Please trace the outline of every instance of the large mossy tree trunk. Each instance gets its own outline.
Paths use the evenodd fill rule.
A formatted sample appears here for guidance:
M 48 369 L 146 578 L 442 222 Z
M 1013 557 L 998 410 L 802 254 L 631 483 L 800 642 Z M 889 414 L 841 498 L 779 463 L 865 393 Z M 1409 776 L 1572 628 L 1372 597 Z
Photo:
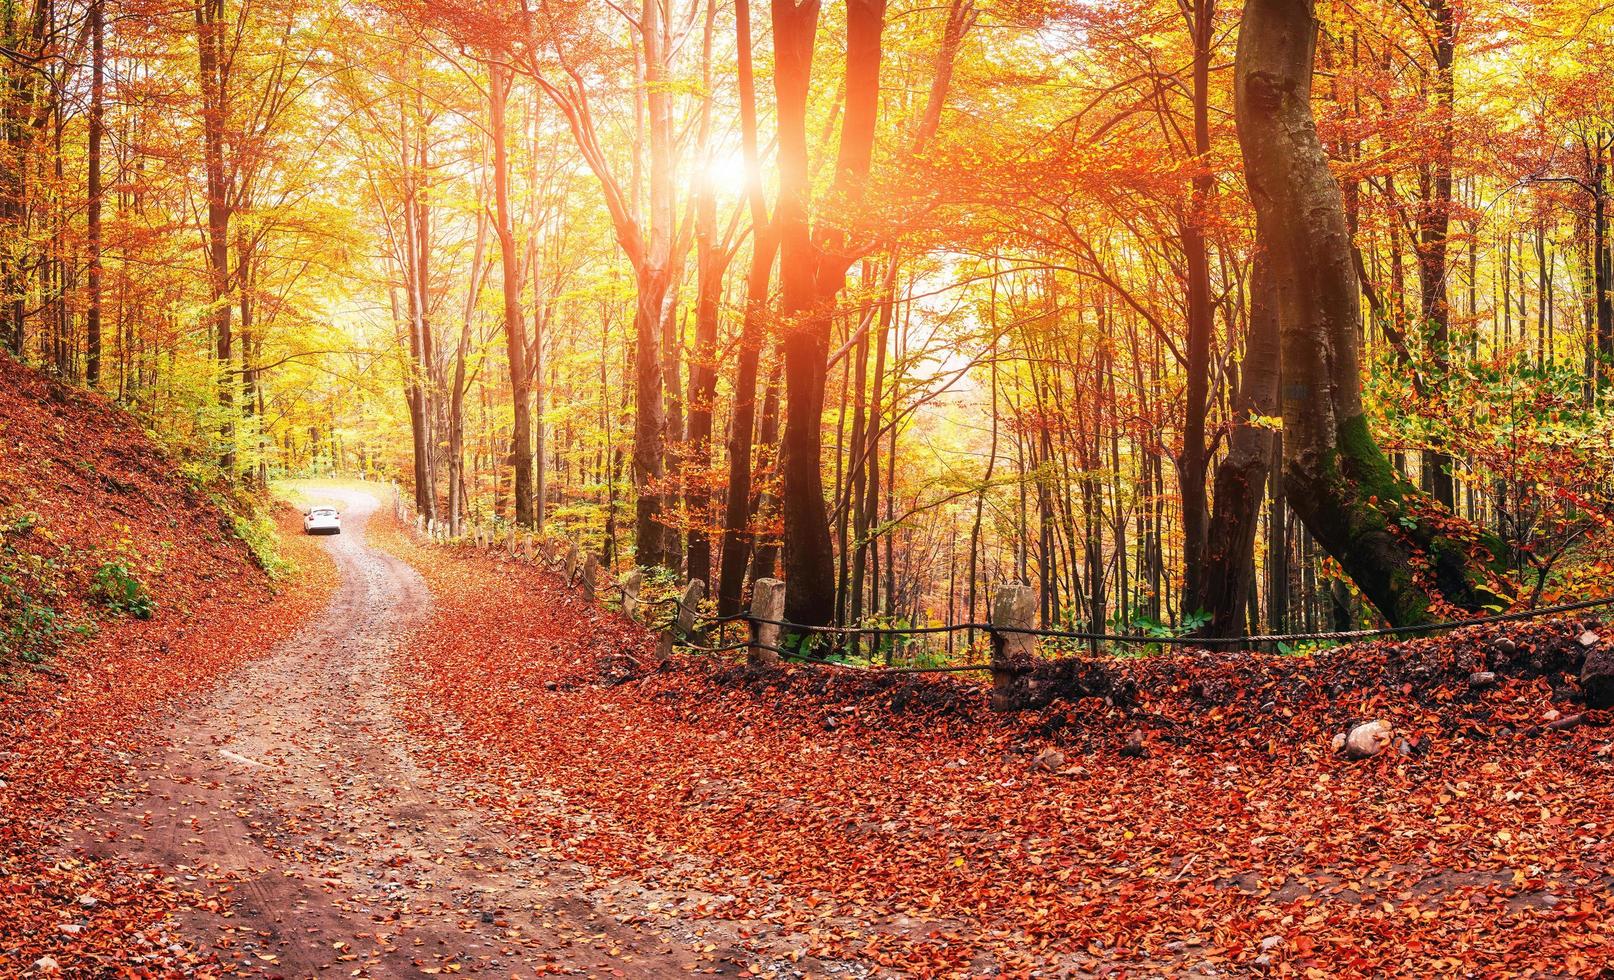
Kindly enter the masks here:
M 1429 621 L 1439 601 L 1474 611 L 1503 600 L 1486 582 L 1500 551 L 1496 543 L 1437 507 L 1397 474 L 1372 437 L 1362 403 L 1359 345 L 1362 327 L 1358 285 L 1342 198 L 1316 130 L 1310 101 L 1317 26 L 1311 0 L 1248 0 L 1240 34 L 1235 67 L 1235 108 L 1243 159 L 1261 238 L 1268 244 L 1280 303 L 1284 480 L 1287 500 L 1314 536 L 1391 624 L 1404 625 Z

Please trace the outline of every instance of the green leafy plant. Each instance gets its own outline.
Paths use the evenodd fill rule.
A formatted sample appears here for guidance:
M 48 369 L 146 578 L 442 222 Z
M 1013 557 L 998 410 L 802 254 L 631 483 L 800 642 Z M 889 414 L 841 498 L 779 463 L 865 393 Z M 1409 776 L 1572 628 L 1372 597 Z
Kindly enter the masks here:
M 41 663 L 60 645 L 65 628 L 61 615 L 51 607 L 23 594 L 0 621 L 0 636 L 5 637 L 0 647 L 9 650 L 21 661 L 31 664 Z
M 246 545 L 255 563 L 273 579 L 278 580 L 288 577 L 298 571 L 295 563 L 286 558 L 279 550 L 279 538 L 270 507 L 244 490 L 228 494 L 213 492 L 209 497 L 228 518 L 230 531 Z
M 110 609 L 118 613 L 130 615 L 140 619 L 149 619 L 156 612 L 156 603 L 144 586 L 132 573 L 127 566 L 119 562 L 106 562 L 98 568 L 92 580 L 91 595 Z
M 1299 640 L 1291 642 L 1280 641 L 1275 644 L 1276 650 L 1279 654 L 1289 656 L 1303 656 L 1317 653 L 1343 645 L 1341 642 L 1322 639 L 1315 640 Z
M 30 512 L 12 512 L 0 521 L 0 667 L 10 658 L 29 664 L 39 664 L 58 649 L 72 625 L 57 609 L 63 570 L 58 558 L 17 547 L 23 538 L 44 532 L 39 516 Z

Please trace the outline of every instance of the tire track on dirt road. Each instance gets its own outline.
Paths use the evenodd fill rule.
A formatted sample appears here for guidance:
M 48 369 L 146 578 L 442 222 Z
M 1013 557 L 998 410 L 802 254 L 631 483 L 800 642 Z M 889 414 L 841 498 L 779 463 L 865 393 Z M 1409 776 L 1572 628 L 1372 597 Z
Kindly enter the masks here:
M 607 893 L 591 887 L 586 868 L 527 853 L 491 819 L 445 802 L 459 795 L 416 762 L 400 713 L 411 707 L 390 702 L 384 677 L 391 659 L 430 611 L 430 593 L 413 567 L 365 543 L 365 525 L 379 503 L 362 490 L 321 490 L 343 503 L 345 533 L 326 539 L 341 579 L 328 608 L 291 638 L 219 682 L 213 695 L 170 719 L 152 751 L 134 760 L 127 780 L 75 817 L 69 836 L 76 848 L 158 867 L 181 888 L 217 896 L 186 912 L 170 932 L 215 955 L 224 971 L 253 975 L 398 977 L 455 973 L 526 976 L 544 973 L 672 978 L 700 969 L 731 972 L 746 955 L 727 925 L 676 922 L 626 905 L 620 886 Z

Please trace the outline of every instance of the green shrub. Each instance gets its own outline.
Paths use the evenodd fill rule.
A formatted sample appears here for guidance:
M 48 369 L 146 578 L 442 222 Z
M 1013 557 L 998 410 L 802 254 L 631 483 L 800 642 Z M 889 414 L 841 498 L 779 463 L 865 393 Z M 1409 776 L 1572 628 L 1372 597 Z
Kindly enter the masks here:
M 222 491 L 216 490 L 209 494 L 209 498 L 227 517 L 229 531 L 246 544 L 254 562 L 273 579 L 281 579 L 295 573 L 297 566 L 280 553 L 278 534 L 272 514 L 272 502 L 258 497 L 245 488 L 236 488 Z
M 283 556 L 279 551 L 277 530 L 267 508 L 255 507 L 243 513 L 231 513 L 234 533 L 248 546 L 256 563 L 274 579 L 281 579 L 296 572 L 295 564 Z
M 61 615 L 49 606 L 37 602 L 26 596 L 21 596 L 14 607 L 5 610 L 5 615 L 0 618 L 0 650 L 28 664 L 39 664 L 60 645 L 64 628 Z
M 50 558 L 19 551 L 11 540 L 32 532 L 38 525 L 37 515 L 25 514 L 13 516 L 0 527 L 0 667 L 11 658 L 32 664 L 40 663 L 57 650 L 71 625 L 56 609 L 54 603 L 61 596 L 57 584 L 62 574 L 59 563 Z
M 108 562 L 101 565 L 92 579 L 91 596 L 116 613 L 131 615 L 140 619 L 149 619 L 156 612 L 156 603 L 139 580 L 134 576 L 127 566 L 119 562 Z

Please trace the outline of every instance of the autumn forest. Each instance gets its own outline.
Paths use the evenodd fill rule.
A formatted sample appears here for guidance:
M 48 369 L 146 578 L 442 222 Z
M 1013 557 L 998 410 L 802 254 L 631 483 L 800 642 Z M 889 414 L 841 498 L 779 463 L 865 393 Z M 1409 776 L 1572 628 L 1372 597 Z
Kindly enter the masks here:
M 197 464 L 249 484 L 287 475 L 361 472 L 398 480 L 423 516 L 457 532 L 471 520 L 585 535 L 608 559 L 705 579 L 730 613 L 756 577 L 782 577 L 791 622 L 911 625 L 982 620 L 993 582 L 1033 582 L 1044 624 L 1098 632 L 1286 633 L 1449 618 L 1573 589 L 1563 573 L 1603 521 L 1609 475 L 1607 390 L 1614 361 L 1609 218 L 1614 37 L 1608 13 L 1575 2 L 1163 3 L 771 3 L 329 5 L 298 0 L 209 1 L 184 10 L 132 0 L 43 1 L 6 7 L 1 336 L 21 356 L 117 397 Z
M 1614 933 L 1614 639 L 1614 7 L 1586 0 L 0 0 L 0 976 L 644 976 L 1605 976 Z

